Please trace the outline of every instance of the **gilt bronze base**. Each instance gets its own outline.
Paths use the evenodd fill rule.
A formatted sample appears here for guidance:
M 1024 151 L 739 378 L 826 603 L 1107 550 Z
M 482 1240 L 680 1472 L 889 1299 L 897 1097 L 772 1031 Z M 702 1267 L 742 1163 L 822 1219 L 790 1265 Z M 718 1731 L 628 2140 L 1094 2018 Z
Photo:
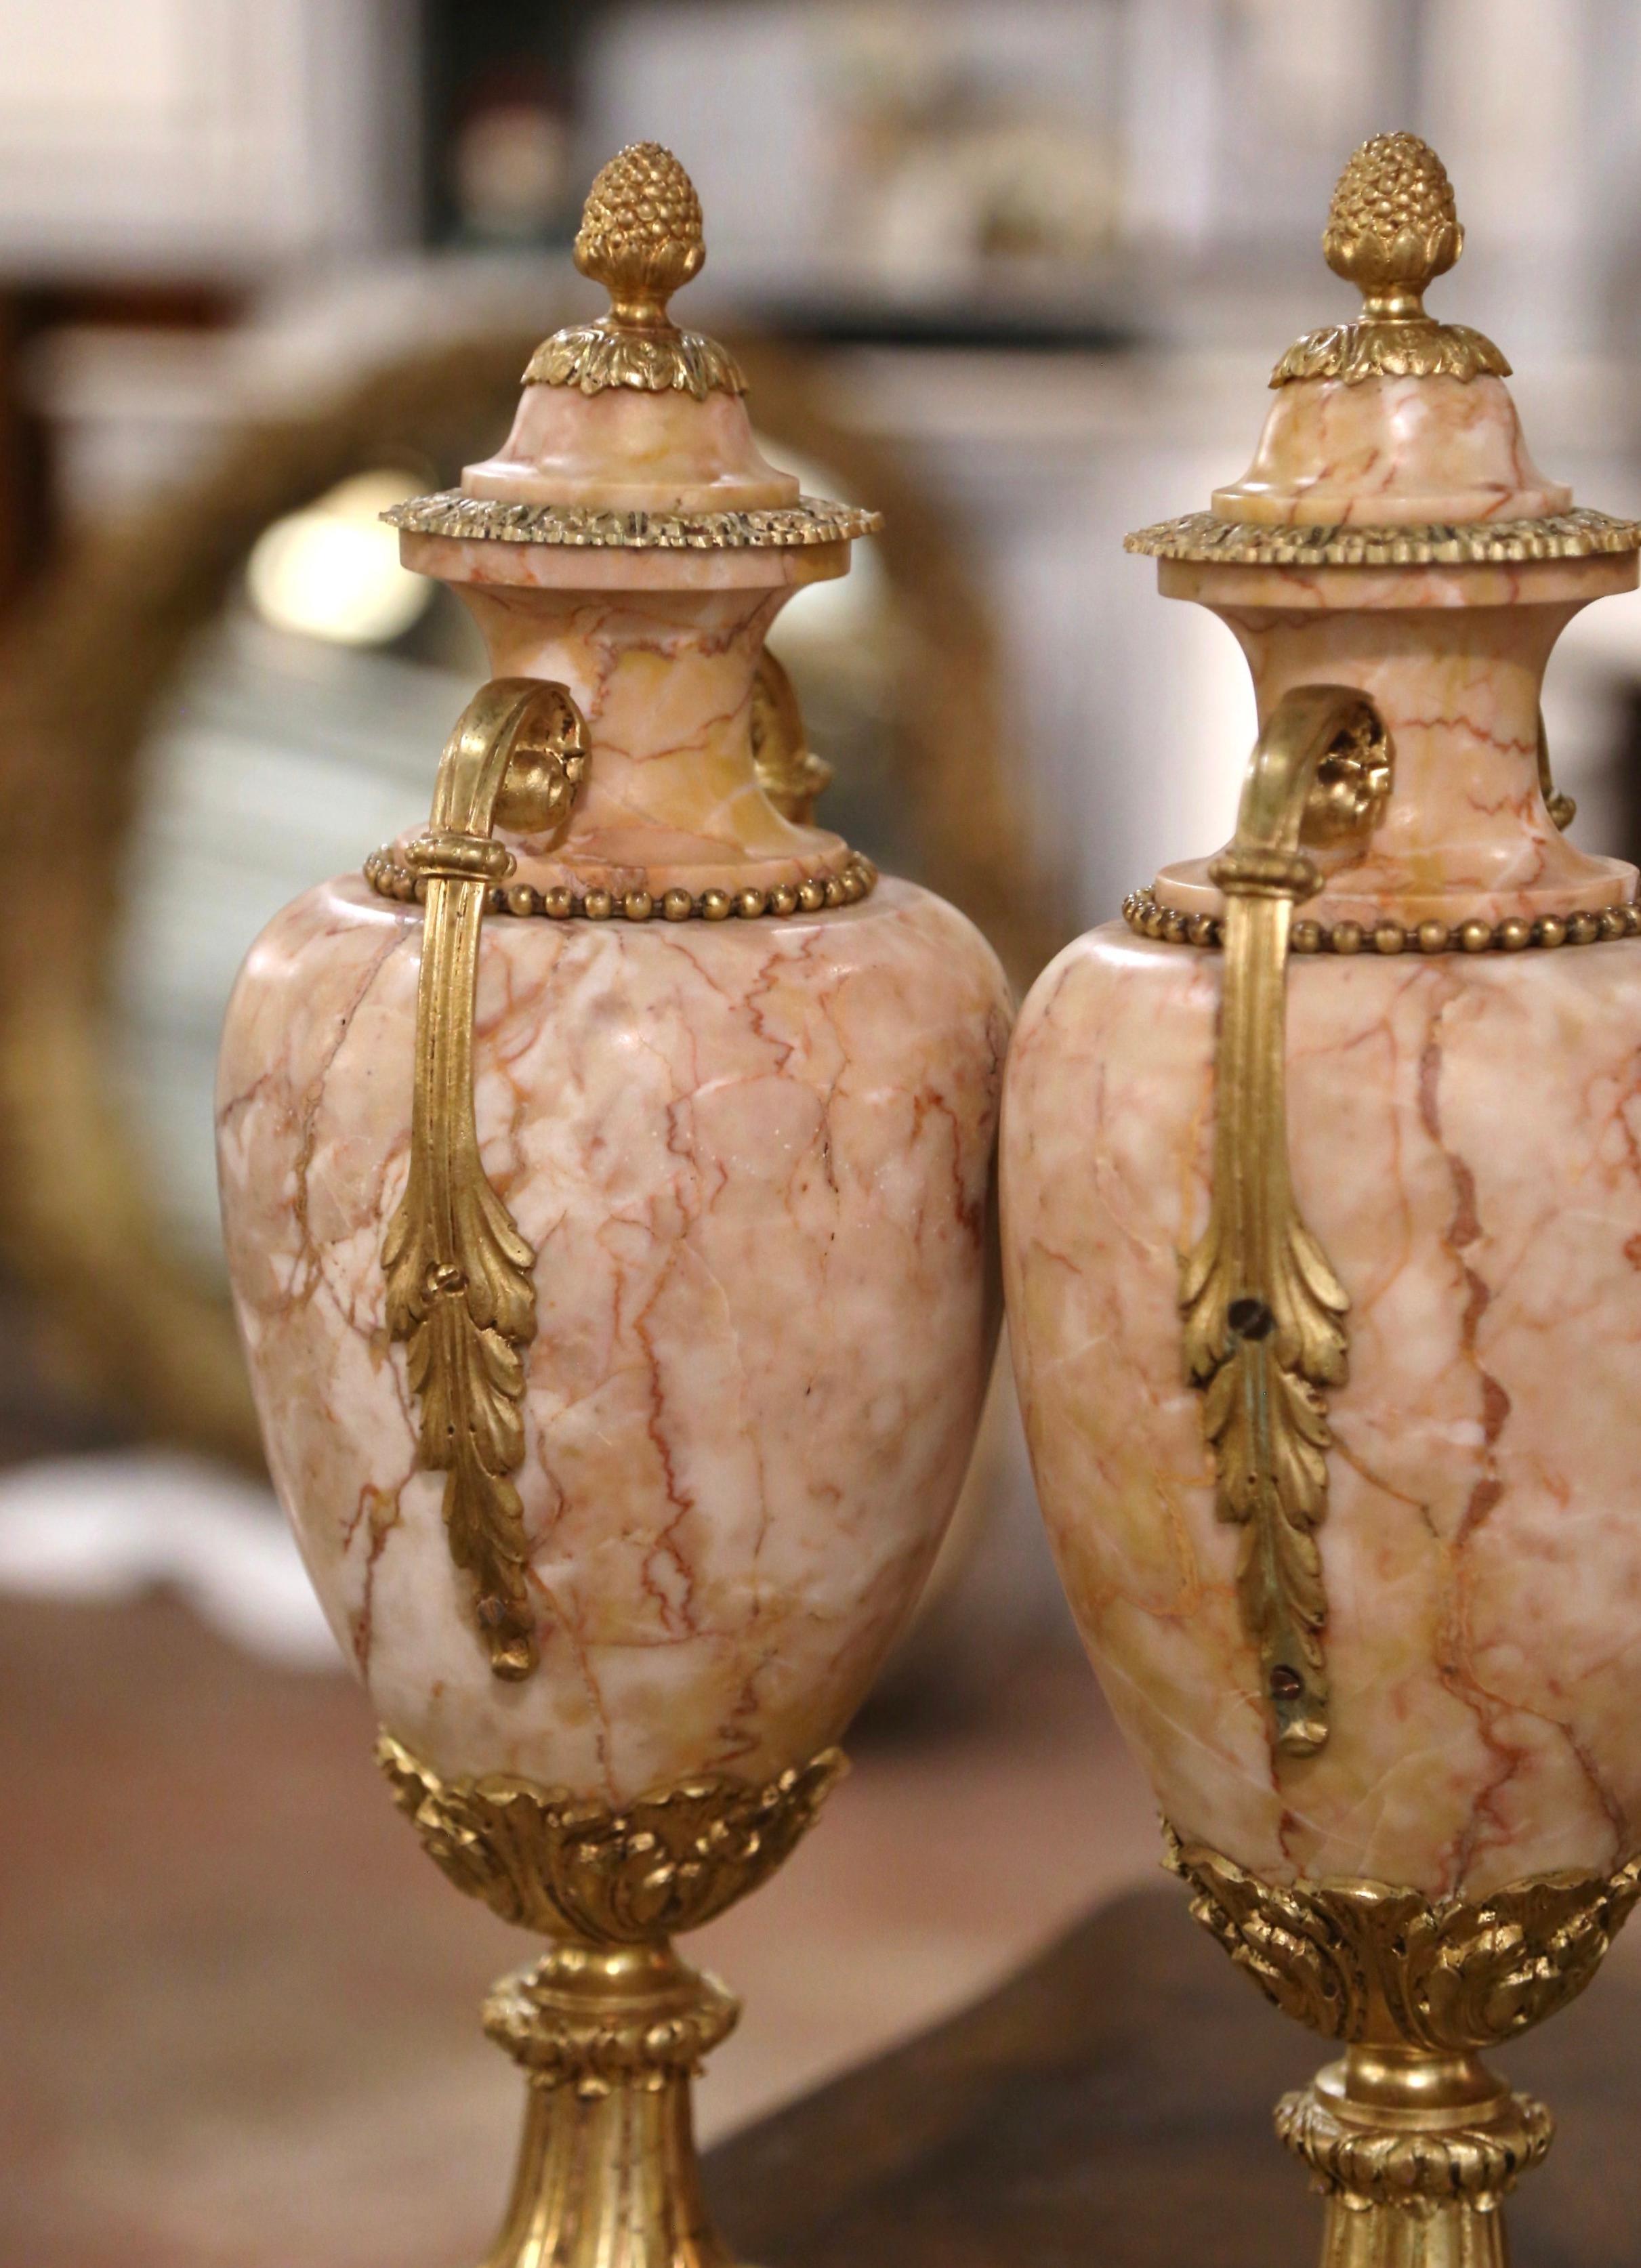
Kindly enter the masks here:
M 522 2146 L 504 2226 L 482 2268 L 732 2268 L 732 2257 L 712 2226 L 702 2194 L 692 2125 L 690 2081 L 703 2058 L 732 2029 L 740 2007 L 725 1987 L 681 1960 L 670 1938 L 720 1913 L 774 1871 L 806 1831 L 846 1764 L 833 1749 L 761 1787 L 707 1777 L 659 1792 L 618 1811 L 513 1778 L 443 1780 L 385 1734 L 377 1752 L 398 1803 L 448 1879 L 507 1919 L 552 1939 L 544 1958 L 497 1986 L 484 2007 L 484 2029 L 526 2071 L 529 2094 Z
M 1508 2257 L 1502 2205 L 1519 2176 L 1545 2156 L 1554 2132 L 1549 2110 L 1533 2098 L 1513 2093 L 1480 2059 L 1479 2051 L 1504 2043 L 1553 2014 L 1584 1991 L 1641 1892 L 1641 1859 L 1607 1877 L 1564 1872 L 1511 1883 L 1477 1901 L 1428 1899 L 1415 1891 L 1364 1880 L 1268 1883 L 1204 1846 L 1186 1845 L 1166 1827 L 1167 1865 L 1191 1887 L 1191 1911 L 1276 2006 L 1347 2049 L 1306 2088 L 1283 2098 L 1275 2115 L 1278 2135 L 1306 2163 L 1327 2201 L 1322 2268 L 1504 2268 Z
M 1307 2164 L 1327 2200 L 1322 2268 L 1505 2268 L 1508 2254 L 1500 2205 L 1520 2175 L 1542 2159 L 1553 2137 L 1553 2121 L 1542 2102 L 1511 2091 L 1476 2057 L 1352 2047 L 1343 2060 L 1325 2068 L 1308 2088 L 1282 2098 L 1275 2119 L 1280 2138 Z
M 485 2006 L 485 2030 L 526 2069 L 530 2090 L 522 2145 L 505 2222 L 484 2268 L 610 2268 L 616 2261 L 634 2268 L 729 2268 L 730 2257 L 710 2222 L 701 2191 L 691 2117 L 690 2080 L 702 2058 L 725 2037 L 738 2019 L 739 2004 L 716 1980 L 693 1970 L 665 1943 L 605 1949 L 563 1942 L 532 1969 L 502 1982 Z

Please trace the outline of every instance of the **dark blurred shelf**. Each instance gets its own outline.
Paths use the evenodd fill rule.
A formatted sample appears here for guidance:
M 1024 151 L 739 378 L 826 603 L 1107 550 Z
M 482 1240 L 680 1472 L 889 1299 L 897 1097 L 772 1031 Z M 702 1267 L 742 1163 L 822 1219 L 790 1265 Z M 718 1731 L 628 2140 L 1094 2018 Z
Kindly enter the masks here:
M 1188 1915 L 1182 1894 L 1160 1889 L 1130 1895 L 1092 1917 L 999 1991 L 946 2023 L 727 2141 L 707 2160 L 708 2191 L 737 2257 L 786 2268 L 1176 2268 L 1183 2261 L 1247 2268 L 1314 2261 L 1321 2235 L 1321 2205 L 1270 2130 L 1274 2102 L 1328 2058 L 1328 2048 L 1269 2008 Z M 1497 2059 L 1512 2079 L 1543 2095 L 1559 2120 L 1556 2147 L 1508 2205 L 1518 2258 L 1534 2268 L 1630 2268 L 1641 2209 L 1641 2163 L 1633 2144 L 1641 2112 L 1641 1987 L 1622 1945 L 1585 1999 Z
M 1109 314 L 1071 313 L 1056 308 L 990 307 L 968 302 L 936 307 L 878 300 L 790 301 L 760 304 L 748 310 L 760 328 L 783 338 L 805 345 L 1078 353 L 1115 353 L 1135 346 L 1140 335 L 1134 326 Z

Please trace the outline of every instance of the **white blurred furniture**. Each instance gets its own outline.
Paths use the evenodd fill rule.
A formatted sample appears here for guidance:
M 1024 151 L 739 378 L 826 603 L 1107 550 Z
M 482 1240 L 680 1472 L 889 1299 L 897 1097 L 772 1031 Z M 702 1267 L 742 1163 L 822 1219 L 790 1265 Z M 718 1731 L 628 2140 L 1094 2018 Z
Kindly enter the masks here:
M 0 270 L 12 282 L 40 276 L 257 276 L 290 261 L 401 240 L 414 232 L 417 191 L 416 8 L 413 0 L 0 0 Z

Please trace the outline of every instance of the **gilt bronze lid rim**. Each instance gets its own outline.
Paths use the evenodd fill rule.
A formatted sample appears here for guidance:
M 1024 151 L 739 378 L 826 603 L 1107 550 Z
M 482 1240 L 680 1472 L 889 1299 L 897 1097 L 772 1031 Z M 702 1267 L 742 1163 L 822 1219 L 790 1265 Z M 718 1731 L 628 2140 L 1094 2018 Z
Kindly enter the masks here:
M 1305 957 L 1330 953 L 1343 958 L 1376 954 L 1511 952 L 1613 942 L 1641 936 L 1641 902 L 1631 902 L 1565 916 L 1510 917 L 1493 924 L 1476 919 L 1450 924 L 1435 920 L 1409 925 L 1387 918 L 1372 925 L 1350 921 L 1328 924 L 1299 918 L 1291 925 L 1290 951 Z M 1122 917 L 1130 930 L 1151 941 L 1215 951 L 1223 948 L 1223 924 L 1219 916 L 1186 913 L 1160 905 L 1150 887 L 1131 893 L 1122 902 Z
M 1565 512 L 1498 522 L 1411 523 L 1405 526 L 1321 525 L 1305 526 L 1233 520 L 1206 511 L 1137 530 L 1124 538 L 1123 549 L 1131 554 L 1195 563 L 1255 566 L 1423 567 L 1519 564 L 1627 554 L 1641 550 L 1641 522 L 1576 506 Z
M 858 539 L 881 531 L 884 517 L 874 510 L 803 496 L 792 505 L 742 511 L 650 512 L 562 504 L 510 502 L 448 490 L 408 500 L 386 511 L 380 517 L 404 534 L 471 541 L 605 549 L 662 550 L 724 550 L 798 549 Z

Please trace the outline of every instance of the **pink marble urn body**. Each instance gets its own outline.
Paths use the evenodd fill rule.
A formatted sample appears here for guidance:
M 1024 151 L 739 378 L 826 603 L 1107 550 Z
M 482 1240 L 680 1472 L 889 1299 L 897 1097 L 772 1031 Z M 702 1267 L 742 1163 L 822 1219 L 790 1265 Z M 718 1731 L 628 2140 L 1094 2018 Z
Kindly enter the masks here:
M 728 357 L 660 391 L 631 378 L 528 383 L 509 443 L 454 494 L 403 510 L 405 561 L 455 585 L 482 623 L 497 677 L 557 682 L 585 720 L 585 768 L 567 823 L 494 834 L 513 865 L 490 894 L 478 946 L 471 1083 L 481 1167 L 530 1250 L 536 1329 L 525 1351 L 519 1498 L 532 1666 L 497 1676 L 475 1619 L 475 1580 L 452 1557 L 440 1475 L 420 1454 L 417 1384 L 388 1325 L 383 1248 L 409 1172 L 423 908 L 405 886 L 406 843 L 295 901 L 252 948 L 226 1020 L 217 1105 L 223 1208 L 235 1297 L 273 1476 L 332 1624 L 387 1728 L 441 1777 L 509 1773 L 608 1806 L 703 1773 L 760 1784 L 833 1742 L 860 1702 L 929 1569 L 963 1477 L 994 1344 L 983 1251 L 1009 995 L 995 956 L 967 920 L 926 891 L 873 873 L 832 834 L 784 818 L 757 784 L 750 730 L 765 630 L 795 589 L 843 571 L 871 516 L 813 503 L 758 454 Z
M 1065 1587 L 1106 1692 L 1177 1834 L 1272 1883 L 1362 1878 L 1467 1900 L 1551 1869 L 1604 1876 L 1641 1848 L 1641 949 L 1632 867 L 1580 850 L 1553 821 L 1542 780 L 1538 688 L 1555 638 L 1578 608 L 1636 585 L 1637 528 L 1580 511 L 1527 458 L 1496 348 L 1419 316 L 1424 370 L 1397 371 L 1393 324 L 1320 332 L 1285 358 L 1254 470 L 1203 513 L 1130 540 L 1159 559 L 1161 591 L 1211 607 L 1246 652 L 1266 728 L 1297 687 L 1340 686 L 1367 696 L 1387 737 L 1391 776 L 1349 840 L 1308 821 L 1299 848 L 1321 888 L 1296 909 L 1285 965 L 1285 1133 L 1293 1207 L 1343 1292 L 1343 1361 L 1300 1401 L 1314 1414 L 1312 1521 L 1293 1524 L 1328 1697 L 1321 1736 L 1284 1742 L 1270 1664 L 1247 1608 L 1247 1557 L 1261 1538 L 1233 1506 L 1183 1334 L 1197 1255 L 1213 1217 L 1225 1085 L 1227 897 L 1203 861 L 1169 869 L 1114 923 L 1073 943 L 1041 976 L 1022 1009 L 1007 1071 L 1002 1152 L 1005 1279 L 1012 1346 L 1039 1491 Z

